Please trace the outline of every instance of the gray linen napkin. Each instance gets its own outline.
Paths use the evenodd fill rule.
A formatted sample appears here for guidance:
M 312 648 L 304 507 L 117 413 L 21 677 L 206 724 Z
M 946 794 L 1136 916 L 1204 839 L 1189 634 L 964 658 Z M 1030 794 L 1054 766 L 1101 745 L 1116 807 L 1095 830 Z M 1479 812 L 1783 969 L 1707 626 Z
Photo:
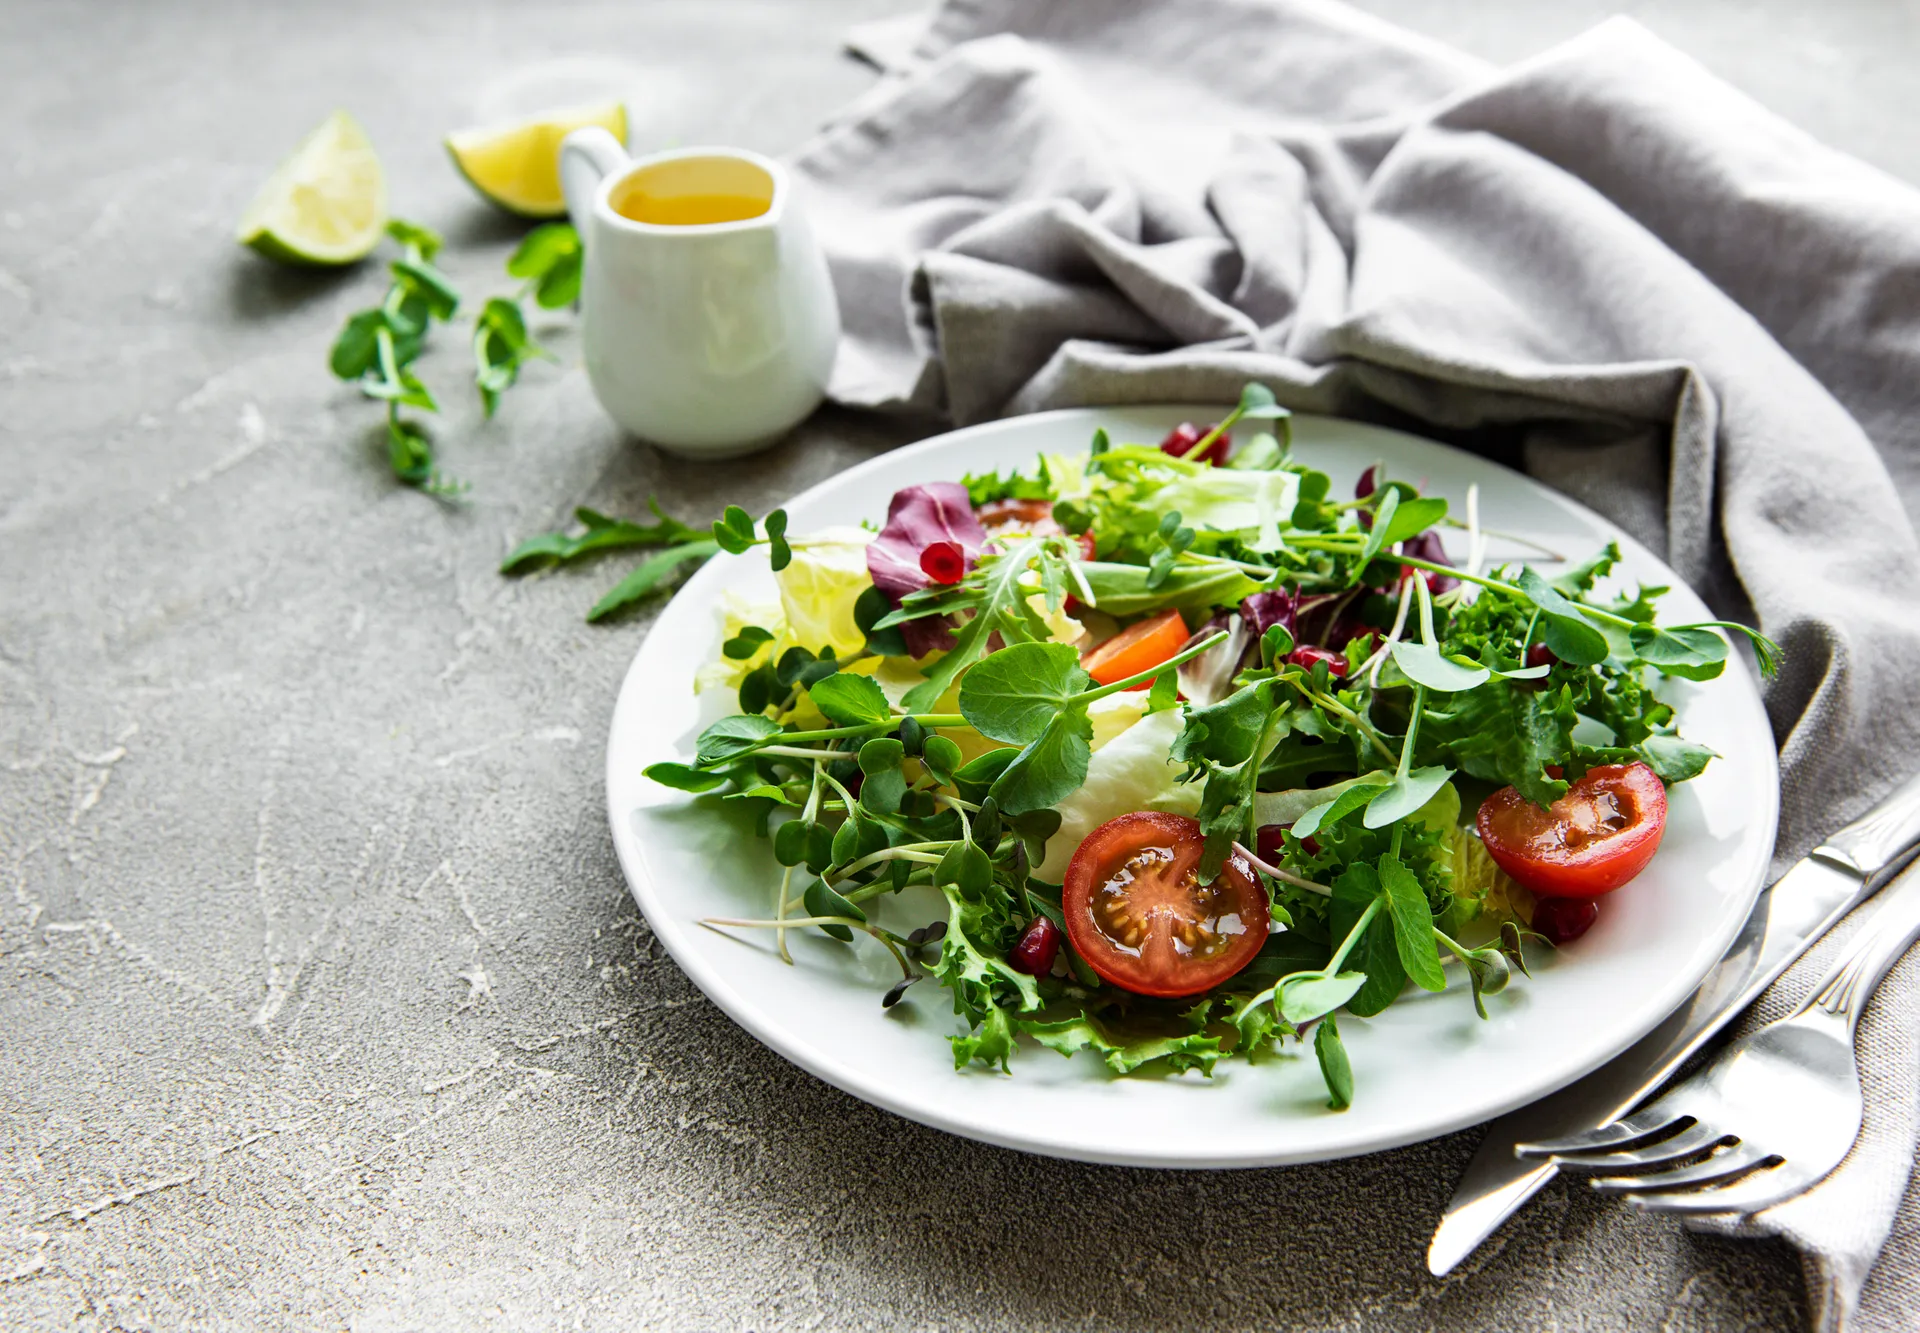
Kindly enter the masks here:
M 1889 468 L 1920 509 L 1920 193 L 1818 144 L 1621 18 L 1536 58 L 1500 71 L 1335 4 L 1260 0 L 1134 0 L 1083 5 L 951 0 L 911 29 L 889 22 L 853 39 L 889 76 L 798 155 L 829 249 L 847 332 L 831 392 L 840 403 L 972 421 L 1052 407 L 1130 401 L 1226 402 L 1257 377 L 1293 407 L 1402 425 L 1507 460 L 1582 500 L 1652 545 L 1723 614 L 1752 614 L 1789 656 L 1765 697 L 1781 750 L 1783 806 L 1777 865 L 1785 865 L 1920 764 L 1920 552 Z M 1911 959 L 1892 976 L 1862 1029 L 1869 1123 L 1854 1156 L 1824 1187 L 1749 1224 L 1800 1245 L 1820 1325 L 1897 1328 L 1920 1277 L 1920 1212 L 1906 1191 L 1915 1141 L 1920 969 Z M 1787 976 L 1761 1006 L 1770 1015 L 1807 993 L 1818 957 Z M 1895 1244 L 1858 1303 L 1891 1227 Z

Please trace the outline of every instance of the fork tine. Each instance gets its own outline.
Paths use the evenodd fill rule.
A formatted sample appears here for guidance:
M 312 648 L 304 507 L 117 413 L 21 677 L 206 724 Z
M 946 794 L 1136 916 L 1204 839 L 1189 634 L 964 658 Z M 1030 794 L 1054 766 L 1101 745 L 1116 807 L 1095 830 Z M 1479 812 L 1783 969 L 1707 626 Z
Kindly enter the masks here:
M 1606 1174 L 1675 1162 L 1700 1153 L 1730 1139 L 1729 1135 L 1696 1122 L 1675 1136 L 1642 1147 L 1590 1154 L 1556 1154 L 1551 1160 L 1558 1167 Z
M 1747 1144 L 1737 1144 L 1701 1162 L 1675 1170 L 1637 1176 L 1594 1178 L 1589 1183 L 1596 1191 L 1611 1194 L 1631 1193 L 1635 1194 L 1652 1193 L 1712 1184 L 1746 1173 L 1771 1156 Z
M 1684 1117 L 1676 1113 L 1662 1112 L 1656 1105 L 1594 1130 L 1557 1139 L 1517 1144 L 1514 1150 L 1517 1156 L 1524 1158 L 1543 1158 L 1572 1153 L 1604 1151 L 1640 1141 L 1673 1126 Z
M 1775 1172 L 1772 1168 L 1785 1164 L 1784 1160 L 1774 1156 L 1762 1160 L 1755 1172 L 1723 1187 L 1680 1193 L 1631 1194 L 1627 1196 L 1632 1203 L 1646 1211 L 1682 1214 L 1734 1213 L 1749 1214 L 1762 1211 L 1802 1191 L 1811 1183 L 1797 1175 Z

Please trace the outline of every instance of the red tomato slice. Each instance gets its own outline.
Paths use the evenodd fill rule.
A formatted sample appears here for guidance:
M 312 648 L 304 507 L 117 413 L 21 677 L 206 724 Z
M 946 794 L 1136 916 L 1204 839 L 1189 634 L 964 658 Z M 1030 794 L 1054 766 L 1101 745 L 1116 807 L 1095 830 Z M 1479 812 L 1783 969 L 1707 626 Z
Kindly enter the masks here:
M 1081 664 L 1098 684 L 1110 684 L 1154 667 L 1176 655 L 1191 636 L 1178 610 L 1171 607 L 1155 616 L 1131 626 L 1091 650 Z
M 1063 904 L 1068 936 L 1075 950 L 1104 981 L 1136 994 L 1160 997 L 1185 997 L 1211 989 L 1243 969 L 1259 953 L 1271 924 L 1268 896 L 1243 858 L 1233 855 L 1213 882 L 1200 884 L 1197 869 L 1205 843 L 1197 820 L 1169 813 L 1136 812 L 1112 820 L 1087 835 L 1071 860 L 1064 879 Z
M 1644 763 L 1593 767 L 1548 809 L 1541 809 L 1509 786 L 1491 795 L 1479 808 L 1476 827 L 1496 864 L 1531 892 L 1541 896 L 1591 898 L 1608 893 L 1633 879 L 1649 862 L 1661 842 L 1667 813 L 1666 791 L 1657 776 Z

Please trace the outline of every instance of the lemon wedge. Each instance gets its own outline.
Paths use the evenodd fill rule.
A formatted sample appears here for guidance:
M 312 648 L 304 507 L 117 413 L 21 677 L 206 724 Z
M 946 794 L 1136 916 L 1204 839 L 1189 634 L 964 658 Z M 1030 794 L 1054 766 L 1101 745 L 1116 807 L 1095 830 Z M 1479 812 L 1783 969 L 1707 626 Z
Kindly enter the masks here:
M 460 131 L 449 136 L 444 143 L 457 169 L 485 198 L 515 213 L 531 217 L 559 217 L 566 209 L 557 166 L 561 141 L 573 130 L 589 126 L 603 127 L 624 143 L 628 126 L 624 106 L 618 101 L 547 111 L 519 123 Z
M 238 241 L 273 259 L 298 264 L 330 266 L 350 264 L 363 258 L 378 245 L 388 218 L 386 183 L 381 165 L 363 129 L 345 111 L 336 111 L 314 130 L 276 170 L 248 206 L 236 231 Z

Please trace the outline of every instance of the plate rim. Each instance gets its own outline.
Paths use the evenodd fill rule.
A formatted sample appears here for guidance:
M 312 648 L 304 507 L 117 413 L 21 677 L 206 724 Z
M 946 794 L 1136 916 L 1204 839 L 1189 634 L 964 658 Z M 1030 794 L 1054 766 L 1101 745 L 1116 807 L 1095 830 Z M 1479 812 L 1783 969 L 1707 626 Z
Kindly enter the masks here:
M 628 890 L 655 936 L 701 993 L 756 1040 L 793 1065 L 865 1103 L 958 1137 L 1048 1157 L 1096 1164 L 1180 1170 L 1258 1169 L 1320 1161 L 1339 1161 L 1430 1140 L 1494 1119 L 1556 1092 L 1612 1061 L 1679 1007 L 1738 934 L 1766 882 L 1778 833 L 1780 782 L 1777 762 L 1763 767 L 1764 803 L 1752 846 L 1764 848 L 1749 873 L 1735 914 L 1731 897 L 1717 946 L 1698 975 L 1672 985 L 1670 999 L 1642 1026 L 1623 1028 L 1606 1053 L 1562 1080 L 1485 1108 L 1432 1120 L 1402 1132 L 1383 1132 L 1364 1143 L 1335 1151 L 1153 1155 L 1129 1151 L 1103 1151 L 1096 1144 L 1047 1142 L 945 1113 L 939 1104 L 897 1095 L 826 1052 L 787 1041 L 698 951 L 674 949 L 681 922 L 662 925 L 648 909 L 654 883 L 636 836 L 613 803 L 620 783 L 614 764 L 623 720 L 637 698 L 636 677 L 655 625 L 707 570 L 701 569 L 676 592 L 640 640 L 623 676 L 609 724 L 604 772 L 609 829 Z M 1024 414 L 945 431 L 876 455 L 817 482 L 783 503 L 793 507 L 909 457 L 944 449 L 956 441 L 1026 430 L 1042 423 L 1085 422 L 1089 431 L 1101 424 L 1102 413 L 1225 413 L 1231 405 L 1159 401 L 1088 405 Z M 1318 413 L 1295 413 L 1295 422 L 1330 422 L 1394 436 L 1461 455 L 1543 491 L 1653 561 L 1698 600 L 1698 595 L 1661 557 L 1615 523 L 1574 498 L 1504 464 L 1438 440 L 1375 423 Z M 1723 677 L 1736 681 L 1742 707 L 1763 734 L 1772 733 L 1759 690 L 1742 655 L 1733 651 Z

